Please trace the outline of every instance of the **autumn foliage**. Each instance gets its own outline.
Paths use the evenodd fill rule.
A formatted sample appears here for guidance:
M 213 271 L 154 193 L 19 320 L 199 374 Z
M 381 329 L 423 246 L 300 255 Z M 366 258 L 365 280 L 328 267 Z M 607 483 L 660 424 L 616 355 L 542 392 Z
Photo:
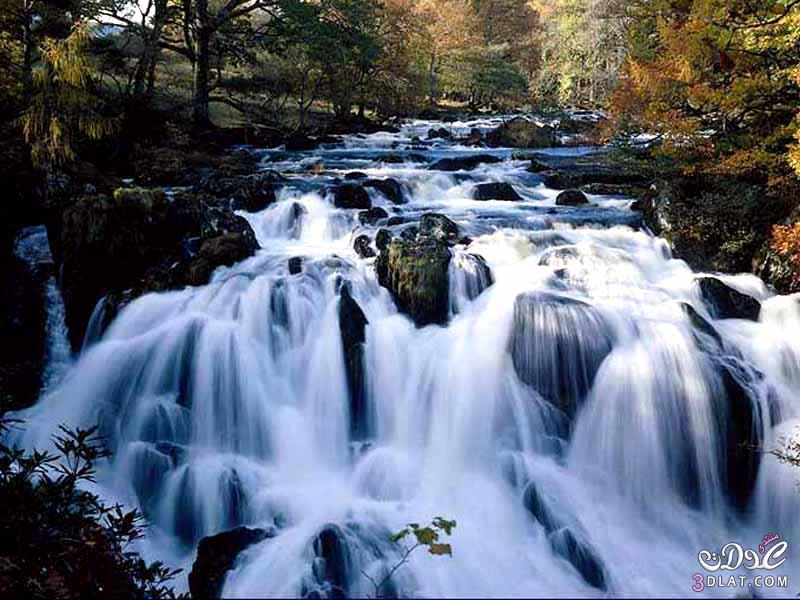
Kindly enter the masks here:
M 795 280 L 800 282 L 800 221 L 790 225 L 778 225 L 773 228 L 771 244 L 772 250 L 778 255 L 790 260 L 795 269 Z

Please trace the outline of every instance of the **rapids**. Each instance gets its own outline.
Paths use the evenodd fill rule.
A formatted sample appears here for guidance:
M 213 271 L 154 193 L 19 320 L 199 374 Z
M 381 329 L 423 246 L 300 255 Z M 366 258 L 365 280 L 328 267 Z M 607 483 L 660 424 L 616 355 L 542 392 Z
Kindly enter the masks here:
M 58 424 L 99 424 L 115 455 L 101 469 L 98 487 L 106 497 L 140 507 L 153 525 L 141 549 L 146 556 L 189 568 L 199 538 L 242 524 L 271 530 L 274 536 L 244 551 L 224 583 L 226 597 L 367 596 L 374 592 L 362 571 L 378 577 L 400 557 L 387 537 L 410 522 L 428 523 L 437 514 L 456 521 L 452 559 L 419 552 L 393 576 L 394 593 L 407 597 L 689 596 L 701 549 L 717 550 L 730 541 L 755 549 L 768 531 L 790 542 L 789 560 L 775 572 L 737 570 L 736 575 L 788 574 L 790 591 L 799 589 L 800 573 L 793 544 L 800 544 L 800 498 L 794 484 L 800 473 L 765 454 L 759 468 L 731 459 L 742 436 L 772 447 L 800 423 L 800 298 L 774 296 L 755 276 L 720 276 L 727 284 L 762 301 L 760 321 L 714 320 L 698 289 L 695 273 L 641 226 L 627 198 L 590 195 L 589 207 L 555 207 L 556 194 L 507 149 L 475 149 L 444 140 L 418 142 L 435 123 L 415 120 L 396 134 L 352 135 L 312 152 L 254 149 L 264 165 L 289 177 L 275 204 L 258 214 L 244 213 L 263 248 L 255 257 L 216 272 L 208 286 L 140 297 L 122 311 L 99 340 L 88 345 L 58 386 L 47 385 L 38 404 L 16 416 L 28 421 L 19 443 L 44 448 Z M 406 202 L 398 206 L 372 187 L 371 200 L 400 222 L 388 228 L 398 234 L 426 212 L 446 214 L 469 239 L 451 250 L 449 324 L 419 328 L 398 311 L 389 292 L 378 284 L 372 258 L 358 258 L 352 240 L 386 225 L 361 225 L 356 211 L 335 209 L 323 188 L 351 171 L 401 181 Z M 344 280 L 367 319 L 363 360 L 366 380 L 361 433 L 354 435 L 337 306 Z M 504 159 L 469 171 L 429 171 L 428 161 L 481 153 Z M 470 200 L 471 189 L 480 182 L 508 182 L 524 198 L 519 202 Z M 460 135 L 498 125 L 496 119 L 445 125 Z M 704 594 L 734 597 L 741 589 L 707 588 Z M 288 259 L 303 257 L 302 273 L 289 274 Z M 592 149 L 551 149 L 544 153 L 583 153 Z M 322 175 L 307 172 L 316 161 L 325 165 Z M 692 313 L 712 326 L 698 331 Z M 763 588 L 757 593 L 787 595 L 787 590 Z M 491 276 L 471 258 L 482 256 Z M 319 543 L 322 531 L 336 543 Z

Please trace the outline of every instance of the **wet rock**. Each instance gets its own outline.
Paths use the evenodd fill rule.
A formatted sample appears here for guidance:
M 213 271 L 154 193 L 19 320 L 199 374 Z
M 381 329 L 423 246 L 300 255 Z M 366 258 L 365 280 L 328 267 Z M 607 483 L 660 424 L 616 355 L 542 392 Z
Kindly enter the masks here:
M 328 193 L 333 196 L 334 206 L 344 209 L 367 209 L 371 208 L 371 201 L 367 193 L 361 185 L 348 183 L 328 188 Z
M 472 192 L 472 196 L 474 200 L 484 201 L 489 200 L 514 201 L 521 201 L 522 197 L 516 192 L 512 185 L 504 182 L 494 182 L 490 183 L 484 183 L 476 185 Z
M 286 182 L 286 178 L 275 171 L 268 170 L 253 174 L 241 176 L 229 176 L 216 172 L 209 174 L 193 187 L 193 191 L 231 199 L 233 210 L 244 210 L 250 212 L 258 212 L 275 202 L 277 189 Z
M 726 399 L 726 418 L 723 422 L 723 454 L 720 458 L 725 467 L 724 480 L 725 490 L 731 504 L 740 511 L 746 511 L 754 492 L 760 466 L 761 456 L 759 449 L 764 439 L 763 427 L 758 408 L 744 386 L 736 378 L 730 367 L 723 365 L 720 370 L 721 380 Z
M 359 221 L 362 225 L 373 225 L 382 219 L 388 218 L 388 214 L 382 207 L 373 207 L 368 210 L 360 212 L 358 217 Z
M 374 251 L 371 246 L 371 242 L 369 236 L 365 235 L 359 235 L 354 241 L 354 249 L 358 255 L 362 258 L 370 258 L 376 255 Z
M 368 176 L 365 173 L 356 171 L 352 171 L 345 174 L 344 179 L 348 181 L 367 179 Z
M 312 546 L 315 555 L 320 559 L 314 566 L 315 575 L 318 581 L 325 586 L 328 598 L 346 598 L 348 594 L 350 569 L 349 565 L 353 563 L 347 540 L 342 530 L 338 526 L 331 524 L 322 529 L 313 542 Z
M 503 161 L 494 155 L 485 154 L 476 155 L 441 159 L 429 166 L 429 170 L 448 171 L 448 172 L 473 170 L 482 164 L 495 164 Z
M 590 204 L 585 194 L 578 190 L 567 190 L 560 193 L 557 197 L 555 202 L 557 206 L 580 206 Z
M 410 162 L 417 163 L 424 163 L 429 161 L 424 155 L 416 153 L 400 154 L 390 153 L 384 155 L 379 158 L 379 161 L 386 164 L 401 164 Z
M 541 495 L 535 482 L 530 482 L 525 488 L 523 495 L 523 504 L 530 513 L 545 529 L 548 533 L 560 527 L 560 521 L 554 516 Z
M 135 188 L 116 191 L 113 197 L 101 196 L 82 198 L 63 211 L 61 228 L 61 281 L 71 342 L 75 350 L 79 348 L 90 316 L 98 300 L 109 291 L 127 286 L 135 278 L 142 275 L 149 265 L 159 261 L 163 255 L 180 244 L 170 226 L 170 204 L 163 190 L 148 190 Z
M 398 216 L 391 216 L 387 221 L 387 226 L 392 227 L 394 226 L 403 224 L 405 221 L 404 217 Z
M 580 189 L 586 194 L 612 196 L 627 196 L 629 197 L 642 195 L 645 191 L 643 187 L 627 184 L 590 183 L 582 185 Z
M 758 268 L 759 253 L 769 239 L 772 225 L 782 219 L 788 209 L 786 199 L 770 197 L 763 186 L 725 177 L 697 177 L 678 178 L 658 183 L 653 194 L 644 200 L 642 209 L 645 222 L 652 231 L 670 242 L 675 256 L 684 260 L 697 271 L 733 273 L 749 272 Z
M 239 554 L 251 546 L 274 536 L 274 532 L 261 529 L 252 529 L 244 527 L 239 527 L 235 529 L 204 538 L 199 543 L 196 558 L 188 577 L 190 592 L 193 598 L 220 598 L 227 572 L 232 569 Z
M 493 146 L 519 148 L 527 148 L 550 147 L 557 145 L 555 129 L 548 125 L 542 125 L 521 117 L 517 117 L 508 121 L 487 134 L 487 141 Z
M 720 335 L 714 327 L 704 318 L 689 304 L 685 303 L 681 303 L 681 307 L 683 311 L 688 317 L 695 332 L 703 334 L 715 342 L 715 349 L 718 349 L 722 347 L 722 340 Z
M 530 159 L 530 164 L 527 168 L 527 171 L 534 173 L 540 173 L 550 171 L 551 167 L 535 159 Z M 515 160 L 521 160 L 516 158 L 515 158 Z
M 387 178 L 385 179 L 369 179 L 361 184 L 367 188 L 373 188 L 377 190 L 390 201 L 395 204 L 403 204 L 405 200 L 402 184 L 393 178 Z
M 436 213 L 426 213 L 420 218 L 418 236 L 421 238 L 428 238 L 447 243 L 450 245 L 455 244 L 459 236 L 459 232 L 457 224 L 444 215 Z
M 357 302 L 352 298 L 349 283 L 345 283 L 341 289 L 339 303 L 339 321 L 346 376 L 350 400 L 350 425 L 351 439 L 363 439 L 368 433 L 366 402 L 366 378 L 364 366 L 365 340 L 365 330 L 369 322 Z
M 253 236 L 245 233 L 232 232 L 223 234 L 209 239 L 203 242 L 197 255 L 192 259 L 187 268 L 185 280 L 187 284 L 196 286 L 206 284 L 217 267 L 230 266 L 251 256 L 259 247 Z
M 386 229 L 380 229 L 377 233 L 375 239 L 375 244 L 379 251 L 383 251 L 389 244 L 393 238 L 391 232 Z
M 288 262 L 288 268 L 290 275 L 295 275 L 301 273 L 303 269 L 303 257 L 291 257 Z
M 310 151 L 315 149 L 319 146 L 319 142 L 310 137 L 303 134 L 297 133 L 286 138 L 284 145 L 286 151 L 295 152 Z
M 524 293 L 515 300 L 513 328 L 509 344 L 515 370 L 521 380 L 571 418 L 590 389 L 600 364 L 612 350 L 613 340 L 611 330 L 595 307 L 577 300 L 545 293 Z
M 427 139 L 441 139 L 448 140 L 452 138 L 450 131 L 443 127 L 441 128 L 432 128 L 428 131 L 427 135 Z
M 573 565 L 576 570 L 589 585 L 600 590 L 605 590 L 607 577 L 605 573 L 605 569 L 595 550 L 584 542 L 580 542 L 569 528 L 565 527 L 551 533 L 548 538 L 555 553 L 561 556 Z
M 401 238 L 406 241 L 412 242 L 416 241 L 419 233 L 419 227 L 413 225 L 404 229 L 400 234 Z
M 412 318 L 416 325 L 420 327 L 432 324 L 445 324 L 448 318 L 449 296 L 449 267 L 451 255 L 447 244 L 434 238 L 427 238 L 420 241 L 406 241 L 394 240 L 381 253 L 376 263 L 379 282 L 391 292 L 399 309 Z
M 741 293 L 714 277 L 700 277 L 698 282 L 702 296 L 712 315 L 719 319 L 736 318 L 757 321 L 761 310 L 760 302 L 751 296 Z
M 476 145 L 476 146 L 481 144 L 483 140 L 483 135 L 480 129 L 476 128 L 472 128 L 470 131 L 470 134 L 466 142 L 470 145 Z

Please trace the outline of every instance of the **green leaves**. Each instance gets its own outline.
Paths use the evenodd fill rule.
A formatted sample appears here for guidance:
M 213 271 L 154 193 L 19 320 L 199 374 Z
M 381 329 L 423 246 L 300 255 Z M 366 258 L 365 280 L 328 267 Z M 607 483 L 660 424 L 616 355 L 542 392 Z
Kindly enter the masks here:
M 415 542 L 414 546 L 407 552 L 409 553 L 419 546 L 427 546 L 430 554 L 435 555 L 445 555 L 452 556 L 452 548 L 450 544 L 440 543 L 440 535 L 450 536 L 456 526 L 456 521 L 437 516 L 432 521 L 429 525 L 423 527 L 418 523 L 409 523 L 407 527 L 392 535 L 389 540 L 394 543 L 398 543 L 408 537 L 413 535 Z

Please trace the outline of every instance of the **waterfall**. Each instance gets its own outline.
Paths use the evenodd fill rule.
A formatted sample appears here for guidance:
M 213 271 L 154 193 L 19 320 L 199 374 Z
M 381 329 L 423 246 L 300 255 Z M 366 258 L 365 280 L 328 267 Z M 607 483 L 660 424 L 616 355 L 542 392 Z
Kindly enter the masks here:
M 100 339 L 88 345 L 62 380 L 60 365 L 67 365 L 62 306 L 55 286 L 47 328 L 51 339 L 46 387 L 38 404 L 16 415 L 27 423 L 15 442 L 44 448 L 58 425 L 99 425 L 114 454 L 101 468 L 99 483 L 107 493 L 141 508 L 152 524 L 147 553 L 188 568 L 200 538 L 240 525 L 273 529 L 275 534 L 244 551 L 225 580 L 225 597 L 367 596 L 374 592 L 364 573 L 379 577 L 400 559 L 388 536 L 411 522 L 425 523 L 438 515 L 457 520 L 451 558 L 418 552 L 391 578 L 392 594 L 421 597 L 688 596 L 700 549 L 717 549 L 732 541 L 754 549 L 768 531 L 800 544 L 796 474 L 769 454 L 748 460 L 737 453 L 742 441 L 771 448 L 800 423 L 800 297 L 777 297 L 749 276 L 724 277 L 725 283 L 754 296 L 763 304 L 759 321 L 717 319 L 697 289 L 697 273 L 671 256 L 666 244 L 636 226 L 637 216 L 618 200 L 592 196 L 592 207 L 557 207 L 539 175 L 523 171 L 507 149 L 475 150 L 437 139 L 423 154 L 428 161 L 489 152 L 503 161 L 456 173 L 433 172 L 414 155 L 406 162 L 383 162 L 388 152 L 419 154 L 412 139 L 436 124 L 416 120 L 397 133 L 344 137 L 341 144 L 313 152 L 325 165 L 324 173 L 303 173 L 309 152 L 279 158 L 292 177 L 275 204 L 256 214 L 245 213 L 263 248 L 254 258 L 216 272 L 208 285 L 141 297 L 122 309 Z M 446 326 L 415 327 L 377 280 L 373 258 L 360 258 L 352 248 L 353 237 L 386 228 L 398 236 L 426 212 L 443 213 L 459 226 L 449 268 L 449 320 Z M 360 225 L 356 211 L 335 209 L 324 189 L 355 170 L 403 183 L 410 201 L 397 205 L 380 200 L 396 222 Z M 362 379 L 353 378 L 343 336 L 345 294 L 363 314 Z M 524 200 L 479 202 L 468 197 L 475 183 L 511 180 Z M 453 124 L 456 134 L 496 123 L 490 120 Z M 800 575 L 791 559 L 773 574 Z M 729 597 L 737 592 L 719 587 L 705 593 Z M 289 259 L 300 257 L 302 268 L 289 270 Z M 759 594 L 783 594 L 788 590 L 764 589 Z M 274 151 L 261 151 L 266 165 Z

